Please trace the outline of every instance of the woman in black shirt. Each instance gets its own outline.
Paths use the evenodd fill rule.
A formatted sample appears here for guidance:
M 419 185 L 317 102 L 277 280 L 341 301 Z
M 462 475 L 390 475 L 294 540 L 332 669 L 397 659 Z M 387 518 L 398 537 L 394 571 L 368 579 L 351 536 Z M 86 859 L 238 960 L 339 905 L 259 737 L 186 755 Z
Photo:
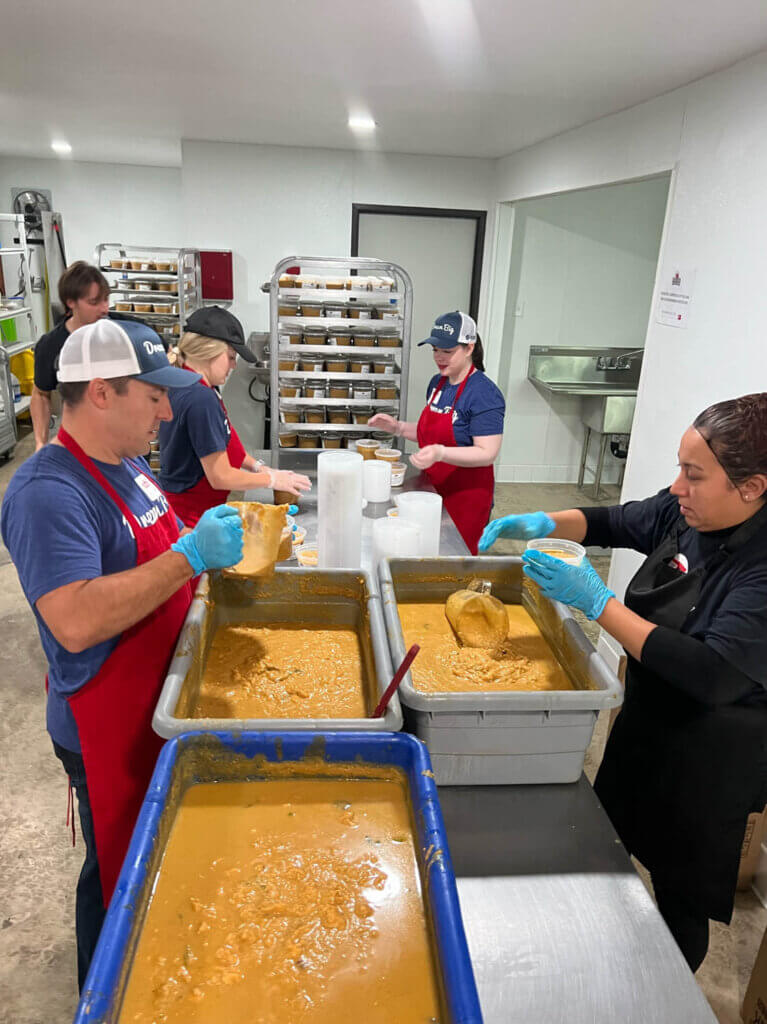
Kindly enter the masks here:
M 500 535 L 521 538 L 556 536 L 592 545 L 632 548 L 647 556 L 620 603 L 586 560 L 577 568 L 538 552 L 524 553 L 524 572 L 546 596 L 580 609 L 621 643 L 628 656 L 624 704 L 609 738 L 595 788 L 625 846 L 650 870 L 660 911 L 694 971 L 707 951 L 709 918 L 730 923 L 740 854 L 748 813 L 761 811 L 767 801 L 767 394 L 759 393 L 716 404 L 703 412 L 681 438 L 678 476 L 670 488 L 649 499 L 620 506 L 506 517 L 488 524 L 479 548 L 486 551 Z

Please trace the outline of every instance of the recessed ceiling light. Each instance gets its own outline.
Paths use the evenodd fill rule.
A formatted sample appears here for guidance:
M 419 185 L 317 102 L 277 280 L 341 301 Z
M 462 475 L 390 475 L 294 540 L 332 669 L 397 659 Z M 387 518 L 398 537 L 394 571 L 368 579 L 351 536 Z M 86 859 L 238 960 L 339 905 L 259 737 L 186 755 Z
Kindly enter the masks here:
M 376 127 L 376 123 L 372 117 L 365 115 L 351 115 L 348 120 L 348 127 L 353 131 L 361 133 L 366 133 L 373 132 Z
M 66 155 L 70 155 L 72 151 L 72 147 L 66 140 L 55 140 L 51 142 L 51 148 L 56 154 L 64 156 Z

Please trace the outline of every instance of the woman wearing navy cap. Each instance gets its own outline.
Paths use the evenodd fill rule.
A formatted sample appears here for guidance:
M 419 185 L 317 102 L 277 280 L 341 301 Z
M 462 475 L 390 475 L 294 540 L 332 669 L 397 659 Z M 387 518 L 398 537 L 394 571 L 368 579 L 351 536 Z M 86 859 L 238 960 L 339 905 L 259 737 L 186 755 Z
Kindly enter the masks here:
M 505 402 L 501 391 L 484 373 L 482 346 L 474 320 L 465 313 L 455 311 L 438 317 L 429 337 L 418 345 L 431 344 L 438 372 L 429 382 L 426 405 L 417 423 L 399 421 L 386 414 L 378 414 L 370 418 L 369 424 L 418 443 L 420 449 L 411 456 L 411 464 L 426 472 L 472 554 L 477 554 L 478 542 L 492 510 L 494 491 L 494 463 L 502 442 Z
M 159 434 L 161 457 L 160 481 L 176 513 L 187 527 L 193 527 L 205 511 L 226 501 L 230 491 L 269 487 L 298 495 L 312 486 L 307 477 L 288 471 L 277 470 L 264 466 L 247 453 L 231 423 L 223 402 L 215 389 L 223 385 L 234 368 L 238 353 L 249 363 L 256 359 L 246 346 L 242 326 L 236 317 L 220 307 L 212 306 L 197 310 L 189 317 L 184 335 L 172 353 L 179 364 L 201 376 L 198 386 L 184 390 L 183 397 L 171 394 L 173 420 L 161 424 Z

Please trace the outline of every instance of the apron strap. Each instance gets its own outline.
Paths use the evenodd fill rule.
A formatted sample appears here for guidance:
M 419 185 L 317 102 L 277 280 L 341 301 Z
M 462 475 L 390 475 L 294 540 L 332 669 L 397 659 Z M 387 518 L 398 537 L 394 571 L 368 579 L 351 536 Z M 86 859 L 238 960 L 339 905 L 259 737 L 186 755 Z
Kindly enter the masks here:
M 63 445 L 83 467 L 101 486 L 111 498 L 129 522 L 133 521 L 134 531 L 139 529 L 138 521 L 125 502 L 115 490 L 98 468 L 93 461 L 83 450 L 78 443 L 64 428 L 60 426 L 57 437 Z

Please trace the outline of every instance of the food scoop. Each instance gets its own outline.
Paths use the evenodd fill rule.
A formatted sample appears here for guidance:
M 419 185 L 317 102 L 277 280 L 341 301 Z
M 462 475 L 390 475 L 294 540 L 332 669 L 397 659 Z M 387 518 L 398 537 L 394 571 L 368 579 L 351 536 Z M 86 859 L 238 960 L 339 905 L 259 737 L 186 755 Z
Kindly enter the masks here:
M 491 594 L 491 585 L 489 581 L 476 579 L 470 582 L 467 588 L 456 591 L 448 597 L 445 607 L 446 616 L 458 640 L 463 646 L 476 648 L 495 649 L 500 647 L 508 636 L 508 618 L 505 605 Z

